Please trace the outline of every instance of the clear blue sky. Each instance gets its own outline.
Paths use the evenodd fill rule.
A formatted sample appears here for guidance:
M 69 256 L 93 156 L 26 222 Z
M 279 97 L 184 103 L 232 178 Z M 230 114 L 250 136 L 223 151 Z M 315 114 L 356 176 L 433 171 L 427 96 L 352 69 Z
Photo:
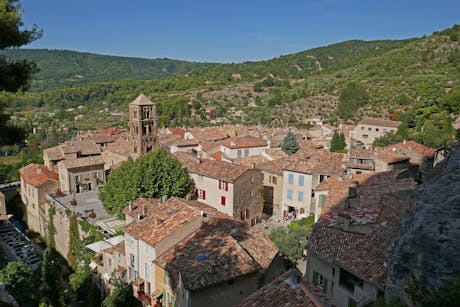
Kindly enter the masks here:
M 26 26 L 37 24 L 44 32 L 43 37 L 25 48 L 65 49 L 112 55 L 153 58 L 164 57 L 183 60 L 217 62 L 236 62 L 265 59 L 352 39 L 396 39 L 422 36 L 460 23 L 460 0 L 398 0 L 302 0 L 165 0 L 75 0 L 21 0 L 24 10 L 23 18 Z

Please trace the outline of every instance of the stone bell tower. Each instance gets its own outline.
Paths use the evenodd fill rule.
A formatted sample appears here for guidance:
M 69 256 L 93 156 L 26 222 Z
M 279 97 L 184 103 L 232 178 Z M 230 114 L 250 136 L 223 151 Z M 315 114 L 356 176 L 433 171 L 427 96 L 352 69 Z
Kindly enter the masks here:
M 129 104 L 129 131 L 132 144 L 131 151 L 139 155 L 144 155 L 156 148 L 158 143 L 157 130 L 157 126 L 156 105 L 148 98 L 144 94 L 140 94 L 133 102 Z

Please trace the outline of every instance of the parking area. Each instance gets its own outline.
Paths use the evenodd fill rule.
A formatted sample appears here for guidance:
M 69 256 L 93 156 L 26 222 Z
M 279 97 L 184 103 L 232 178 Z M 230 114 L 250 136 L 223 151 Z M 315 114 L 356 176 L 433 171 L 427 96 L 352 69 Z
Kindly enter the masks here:
M 0 224 L 0 243 L 5 257 L 8 262 L 12 262 L 21 261 L 34 270 L 40 266 L 41 262 L 41 257 L 37 251 L 36 247 L 30 242 L 28 238 L 13 226 L 8 223 Z

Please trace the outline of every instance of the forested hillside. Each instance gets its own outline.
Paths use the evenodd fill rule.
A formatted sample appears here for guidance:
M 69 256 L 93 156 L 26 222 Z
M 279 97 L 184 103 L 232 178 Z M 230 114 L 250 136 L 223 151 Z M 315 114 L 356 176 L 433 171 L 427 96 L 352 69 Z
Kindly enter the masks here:
M 109 82 L 123 79 L 138 80 L 149 80 L 169 77 L 176 75 L 186 74 L 199 67 L 212 67 L 212 64 L 204 63 L 198 63 L 167 59 L 148 59 L 102 55 L 63 50 L 33 49 L 8 49 L 0 52 L 0 53 L 11 59 L 28 59 L 35 62 L 40 70 L 34 77 L 34 81 L 32 85 L 32 90 L 43 90 L 83 85 L 95 82 Z
M 44 131 L 100 128 L 125 123 L 127 104 L 141 93 L 148 95 L 157 103 L 160 114 L 160 125 L 203 125 L 232 123 L 259 124 L 274 126 L 306 126 L 312 116 L 319 116 L 328 123 L 343 121 L 357 122 L 364 116 L 387 117 L 406 121 L 410 135 L 426 144 L 437 146 L 448 142 L 453 133 L 450 124 L 460 110 L 460 86 L 459 82 L 460 68 L 459 25 L 426 37 L 397 41 L 350 41 L 288 55 L 265 61 L 236 64 L 219 64 L 198 67 L 186 75 L 178 75 L 160 79 L 138 80 L 131 78 L 113 81 L 95 82 L 80 86 L 66 87 L 66 82 L 60 84 L 48 79 L 54 89 L 37 91 L 37 86 L 25 94 L 0 94 L 0 99 L 7 103 L 9 112 L 15 112 L 23 119 L 32 118 L 28 122 L 32 122 Z M 206 107 L 216 107 L 217 118 L 212 121 L 206 118 Z M 430 131 L 431 137 L 424 140 L 421 131 Z M 437 133 L 446 137 L 432 138 Z M 53 75 L 50 69 L 46 74 Z M 45 76 L 38 74 L 37 79 Z M 110 71 L 104 67 L 101 71 Z

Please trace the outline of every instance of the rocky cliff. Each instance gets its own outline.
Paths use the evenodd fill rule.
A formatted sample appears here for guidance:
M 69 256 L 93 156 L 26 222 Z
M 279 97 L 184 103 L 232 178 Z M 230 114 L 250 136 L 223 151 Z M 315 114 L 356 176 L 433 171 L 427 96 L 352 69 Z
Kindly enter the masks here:
M 427 293 L 426 289 L 438 289 L 440 285 L 459 276 L 460 268 L 460 148 L 456 148 L 447 159 L 437 166 L 428 182 L 414 204 L 395 242 L 391 257 L 388 263 L 388 276 L 386 294 L 387 298 L 395 297 L 401 300 L 404 304 L 415 305 L 417 300 L 416 296 L 422 293 Z

